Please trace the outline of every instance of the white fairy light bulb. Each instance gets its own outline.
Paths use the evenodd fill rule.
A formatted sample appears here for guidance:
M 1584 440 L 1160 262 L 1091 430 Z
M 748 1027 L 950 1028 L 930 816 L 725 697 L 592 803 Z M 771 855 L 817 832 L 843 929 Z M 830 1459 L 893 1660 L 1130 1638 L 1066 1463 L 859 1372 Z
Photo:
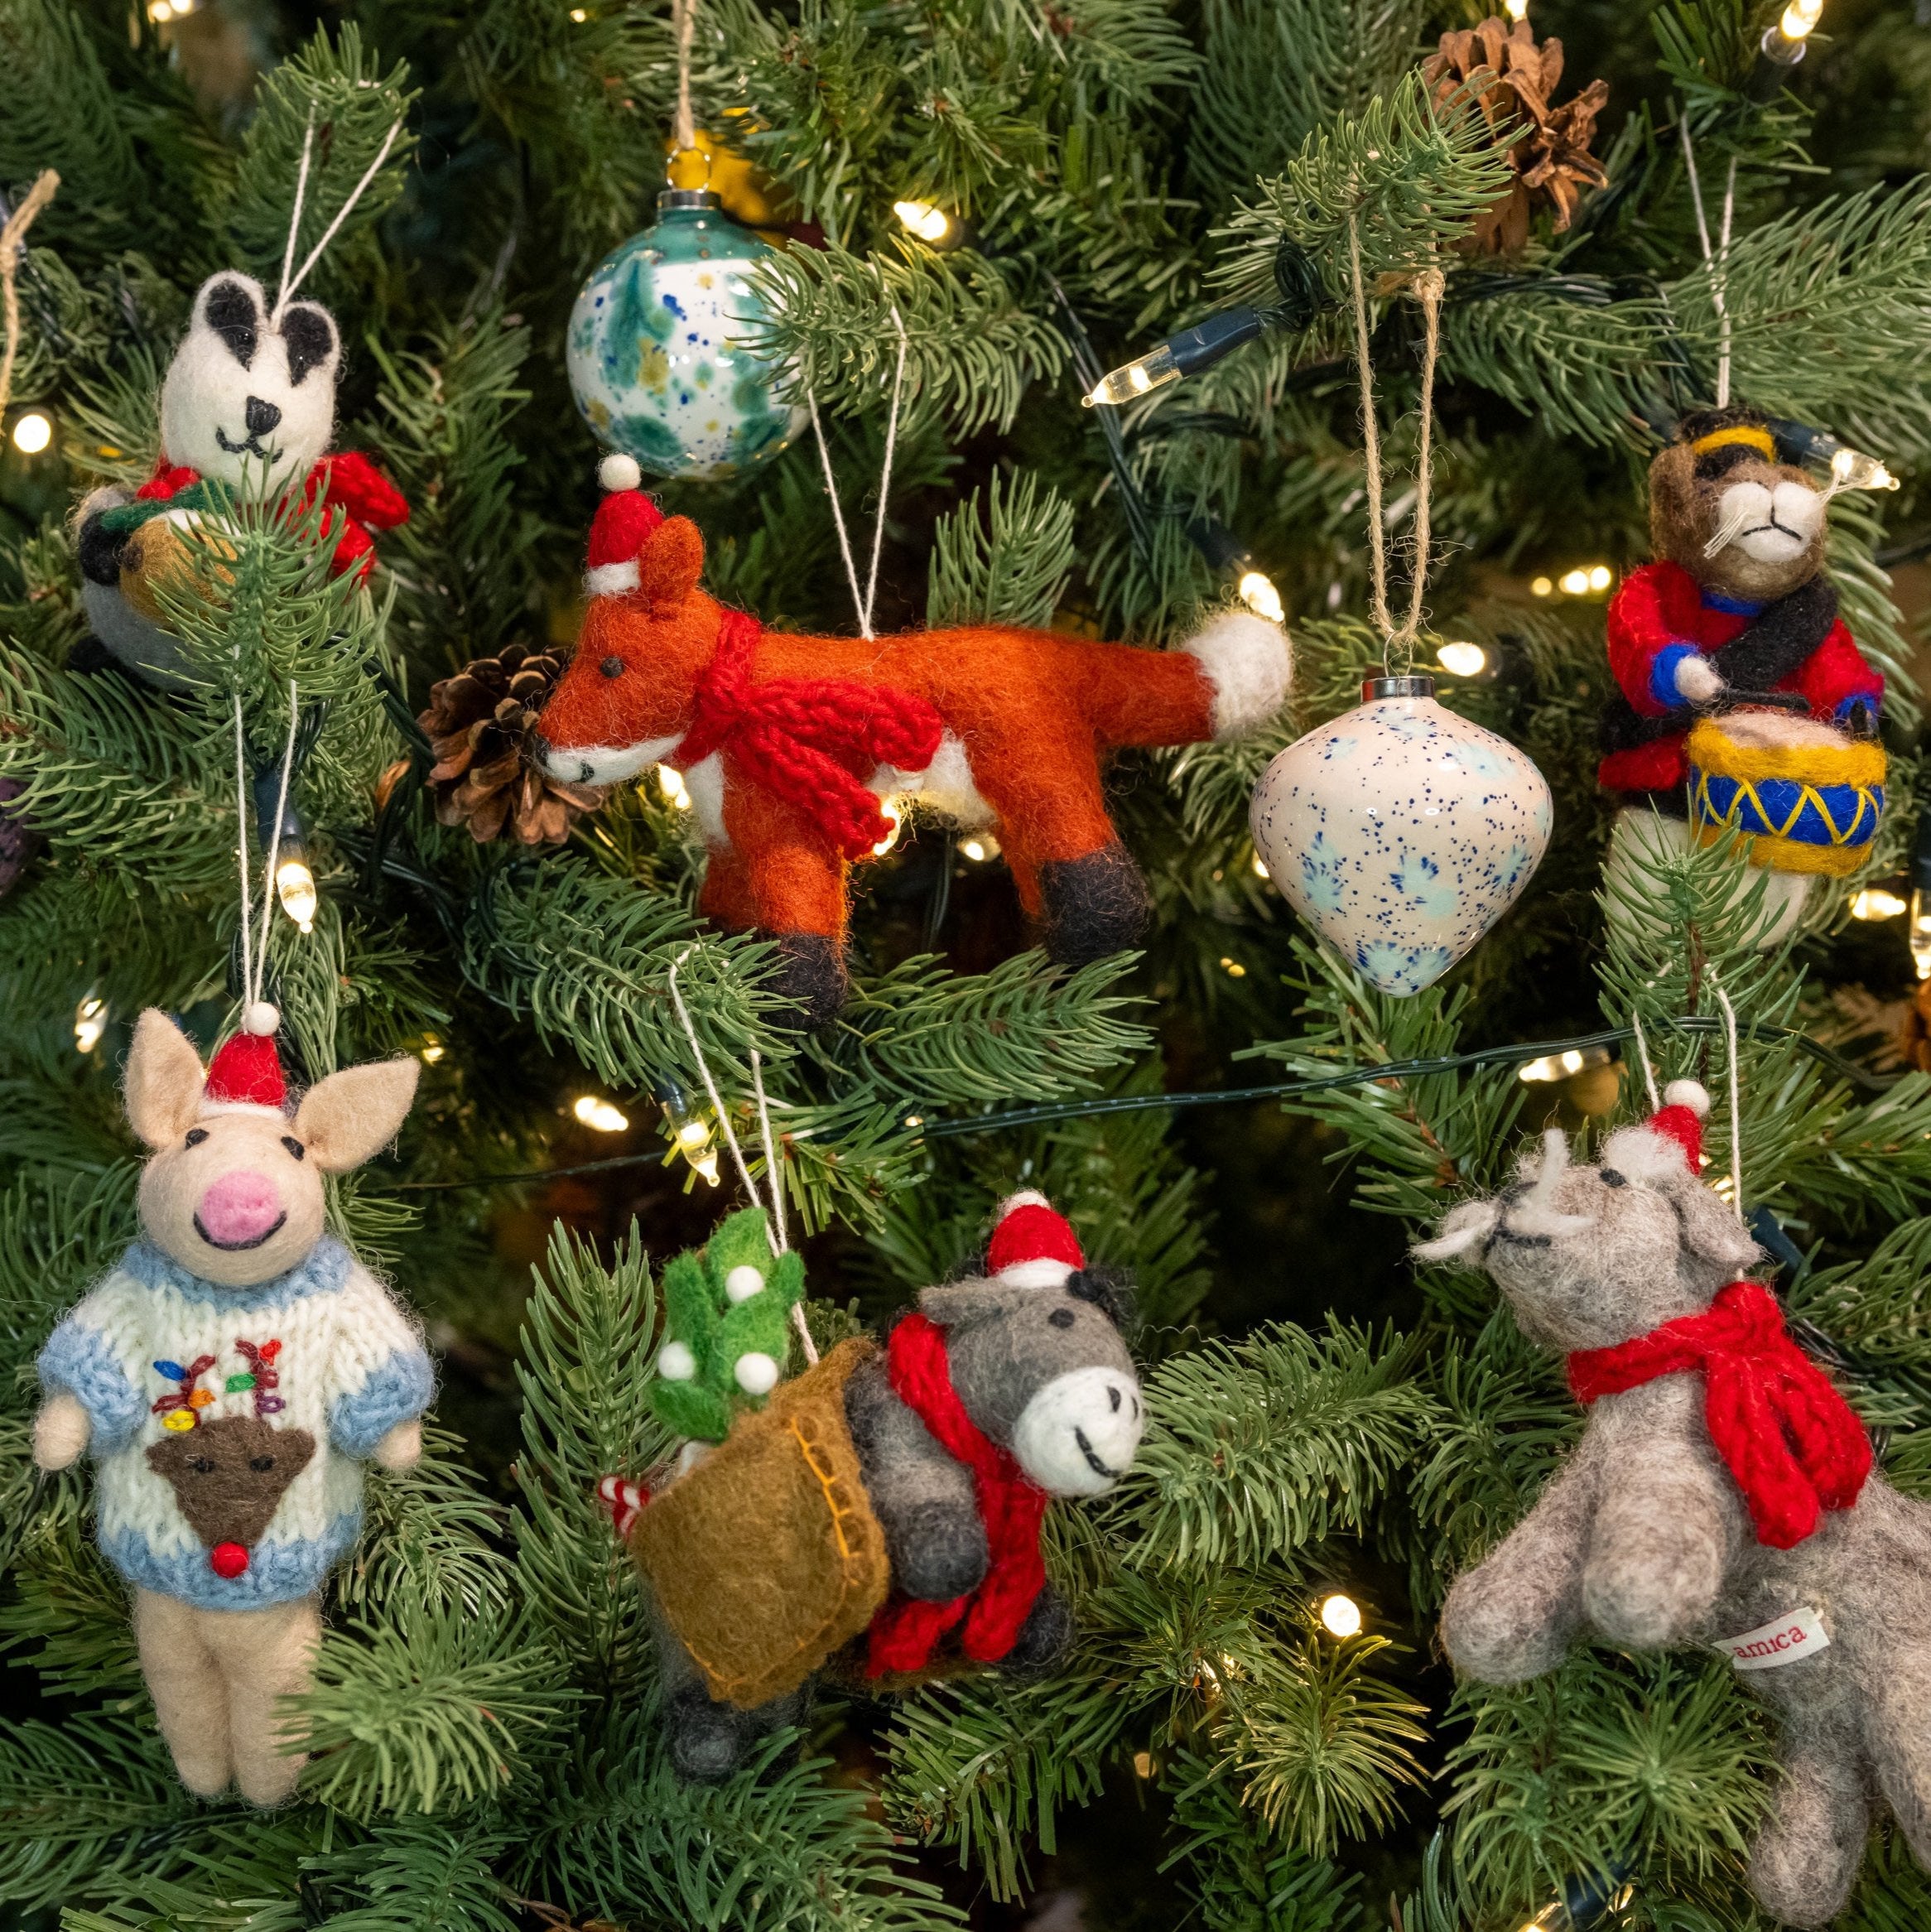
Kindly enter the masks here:
M 1115 407 L 1128 403 L 1167 383 L 1178 380 L 1183 373 L 1169 344 L 1163 343 L 1146 355 L 1107 373 L 1082 401 L 1084 407 L 1103 405 Z
M 1237 594 L 1250 610 L 1267 621 L 1279 624 L 1284 621 L 1284 605 L 1277 588 L 1270 578 L 1259 569 L 1251 568 L 1243 572 L 1238 581 Z
M 91 994 L 81 999 L 77 1008 L 74 1026 L 76 1050 L 84 1054 L 93 1053 L 104 1034 L 107 1024 L 108 1010 L 105 1000 Z
M 1447 674 L 1465 678 L 1478 677 L 1487 667 L 1486 652 L 1478 643 L 1465 641 L 1452 641 L 1441 645 L 1437 655 L 1441 668 Z
M 1586 595 L 1590 587 L 1590 572 L 1585 568 L 1577 568 L 1563 573 L 1558 581 L 1558 587 L 1566 595 Z
M 1852 917 L 1861 921 L 1883 921 L 1895 918 L 1907 911 L 1907 902 L 1892 892 L 1879 888 L 1868 888 L 1856 893 L 1851 904 Z
M 1517 22 L 1525 20 L 1528 12 L 1529 0 L 1505 0 L 1506 11 L 1510 20 Z
M 893 202 L 893 212 L 904 228 L 916 238 L 936 248 L 944 246 L 950 239 L 956 239 L 956 224 L 945 210 L 924 200 L 908 199 Z
M 33 455 L 45 451 L 51 445 L 53 435 L 51 419 L 42 411 L 29 410 L 17 418 L 12 431 L 12 440 L 16 448 L 24 455 Z
M 901 802 L 893 797 L 880 800 L 879 809 L 888 826 L 885 836 L 871 847 L 870 855 L 874 858 L 883 857 L 893 850 L 898 840 L 903 821 L 903 810 Z
M 1909 907 L 1908 942 L 1917 978 L 1921 980 L 1931 979 L 1931 894 L 1918 888 L 1912 894 Z
M 283 910 L 306 935 L 311 932 L 319 900 L 315 879 L 306 862 L 299 855 L 284 856 L 278 863 L 275 875 L 277 894 Z
M 669 765 L 659 764 L 656 768 L 659 788 L 664 799 L 677 810 L 691 810 L 691 801 L 682 774 Z
M 1848 447 L 1839 447 L 1831 457 L 1831 469 L 1834 489 L 1894 490 L 1900 487 L 1900 479 L 1891 474 L 1882 460 Z
M 572 1109 L 574 1118 L 595 1132 L 614 1133 L 624 1131 L 629 1125 L 628 1118 L 608 1100 L 596 1095 L 584 1095 L 575 1101 Z
M 1609 566 L 1600 564 L 1590 567 L 1587 573 L 1588 588 L 1593 592 L 1600 593 L 1609 589 L 1613 581 L 1613 573 Z
M 1336 1639 L 1345 1640 L 1358 1636 L 1362 1627 L 1362 1613 L 1357 1603 L 1346 1594 L 1336 1592 L 1327 1596 L 1320 1605 L 1319 1614 L 1323 1628 Z
M 1795 42 L 1805 40 L 1818 23 L 1823 8 L 1823 0 L 1790 0 L 1778 24 L 1778 32 L 1787 41 Z

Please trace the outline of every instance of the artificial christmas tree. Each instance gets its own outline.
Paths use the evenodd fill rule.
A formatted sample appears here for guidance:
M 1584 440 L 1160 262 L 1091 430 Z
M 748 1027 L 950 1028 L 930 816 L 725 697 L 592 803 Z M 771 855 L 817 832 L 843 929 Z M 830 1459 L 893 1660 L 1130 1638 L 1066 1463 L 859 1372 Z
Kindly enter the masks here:
M 0 224 L 11 375 L 0 423 L 0 1925 L 373 1931 L 1064 1924 L 1129 1932 L 1690 1932 L 1765 1924 L 1748 1848 L 1780 1802 L 1776 1743 L 1730 1656 L 1581 1645 L 1516 1684 L 1457 1679 L 1433 1637 L 1450 1580 L 1498 1550 L 1568 1463 L 1583 1418 L 1492 1281 L 1408 1245 L 1510 1183 L 1521 1144 L 1554 1127 L 1593 1168 L 1603 1137 L 1696 1077 L 1714 1094 L 1707 1179 L 1744 1176 L 1756 1274 L 1905 1499 L 1931 1490 L 1931 1333 L 1922 1306 L 1931 1077 L 1900 1074 L 1868 1017 L 1913 986 L 1905 855 L 1924 809 L 1916 624 L 1930 445 L 1917 376 L 1931 346 L 1920 24 L 1903 0 L 1534 0 L 1522 34 L 1480 10 L 1363 0 L 860 7 L 843 0 L 0 0 Z M 1038 1544 L 1070 1645 L 1048 1676 L 973 1668 L 886 1700 L 860 1674 L 734 1729 L 710 1784 L 681 1776 L 666 1712 L 692 1687 L 610 1525 L 686 1419 L 652 1395 L 667 1342 L 657 1271 L 757 1200 L 801 1259 L 821 1362 L 959 1276 L 989 1234 L 990 1202 L 1037 1189 L 1136 1287 L 1140 1443 L 1103 1496 L 1066 1500 Z M 137 1231 L 140 1151 L 118 1101 L 132 1025 L 157 1006 L 207 1056 L 260 1003 L 291 1088 L 411 1056 L 421 1091 L 392 1154 L 324 1190 L 330 1233 L 421 1312 L 438 1376 L 413 1467 L 372 1470 L 353 1558 L 331 1573 L 310 1684 L 271 1708 L 272 1769 L 295 1790 L 270 1809 L 185 1790 L 142 1686 L 130 1602 L 92 1533 L 110 1512 L 85 1466 L 36 1472 L 33 1361 Z M 802 1009 L 768 920 L 725 931 L 703 779 L 652 757 L 605 795 L 546 764 L 544 708 L 616 652 L 585 647 L 585 605 L 647 607 L 643 542 L 679 520 L 702 535 L 705 605 L 856 660 L 927 627 L 1043 638 L 1067 664 L 1103 639 L 1171 678 L 1187 638 L 1284 615 L 1293 688 L 1250 737 L 1120 750 L 1081 797 L 1144 886 L 1140 951 L 1028 949 L 1019 832 L 920 810 L 875 831 L 825 940 L 829 1000 Z M 1886 808 L 1856 870 L 1773 904 L 1742 822 L 1605 872 L 1606 602 L 1649 558 L 1644 477 L 1709 411 L 1757 411 L 1785 465 L 1830 494 L 1822 566 L 1875 679 Z M 1386 995 L 1304 925 L 1261 872 L 1249 806 L 1290 742 L 1345 737 L 1365 678 L 1433 679 L 1453 715 L 1505 740 L 1548 783 L 1553 832 L 1509 909 L 1433 985 Z M 363 453 L 409 510 L 336 571 L 330 505 L 298 491 L 182 507 L 155 600 L 176 654 L 168 689 L 87 648 L 94 493 L 153 475 L 166 369 L 211 276 L 277 290 L 312 254 L 299 296 L 334 320 L 335 447 Z M 745 324 L 770 422 L 813 433 L 711 480 L 663 481 L 600 450 L 573 407 L 569 320 L 595 265 L 649 223 L 674 134 L 676 186 L 714 149 L 771 192 Z M 248 1328 L 158 1347 L 150 1399 L 196 1414 L 215 1356 L 234 1421 L 272 1428 L 292 1371 Z M 1888 1821 L 1838 1866 L 1860 1932 L 1931 1919 L 1931 1886 Z M 245 941 L 237 931 L 237 846 L 287 874 Z M 833 716 L 845 803 L 896 795 Z

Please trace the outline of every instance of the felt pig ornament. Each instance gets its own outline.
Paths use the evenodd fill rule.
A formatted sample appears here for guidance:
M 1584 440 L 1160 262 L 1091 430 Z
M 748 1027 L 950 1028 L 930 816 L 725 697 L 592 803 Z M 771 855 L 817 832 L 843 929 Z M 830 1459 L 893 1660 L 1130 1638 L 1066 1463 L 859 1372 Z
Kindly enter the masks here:
M 1130 1467 L 1144 1429 L 1143 1395 L 1121 1329 L 1124 1296 L 1115 1280 L 1086 1266 L 1074 1230 L 1040 1196 L 1028 1191 L 1004 1203 L 981 1269 L 923 1292 L 879 1347 L 864 1337 L 849 1340 L 734 1424 L 725 1442 L 650 1495 L 612 1477 L 601 1488 L 652 1588 L 673 1762 L 686 1779 L 719 1780 L 738 1770 L 759 1737 L 803 1716 L 813 1673 L 826 1665 L 877 1691 L 975 1666 L 1036 1672 L 1053 1664 L 1072 1638 L 1071 1615 L 1047 1580 L 1039 1535 L 1052 1498 L 1100 1495 Z
M 92 1450 L 100 1548 L 132 1589 L 138 1651 L 161 1730 L 185 1785 L 209 1797 L 234 1782 L 249 1803 L 270 1806 L 291 1793 L 303 1760 L 277 1749 L 276 1698 L 307 1689 L 320 1631 L 319 1587 L 359 1535 L 364 1462 L 405 1468 L 421 1453 L 420 1420 L 432 1393 L 431 1368 L 416 1330 L 368 1270 L 324 1226 L 323 1175 L 354 1168 L 394 1137 L 412 1103 L 419 1067 L 412 1058 L 359 1066 L 330 1075 L 290 1106 L 272 1031 L 231 1038 L 205 1075 L 194 1048 L 164 1014 L 150 1009 L 139 1020 L 125 1076 L 128 1116 L 152 1152 L 138 1187 L 142 1237 L 54 1331 L 38 1361 L 46 1399 L 34 1424 L 34 1457 L 42 1470 L 61 1470 Z M 273 1025 L 273 1009 L 256 1006 L 249 1017 Z
M 1706 1095 L 1683 1081 L 1649 1122 L 1609 1135 L 1594 1166 L 1572 1164 L 1565 1135 L 1553 1130 L 1499 1197 L 1457 1206 L 1421 1256 L 1476 1261 L 1495 1279 L 1525 1335 L 1567 1355 L 1571 1386 L 1591 1411 L 1582 1440 L 1519 1526 L 1450 1590 L 1442 1620 L 1442 1642 L 1457 1669 L 1485 1683 L 1514 1684 L 1554 1668 L 1579 1636 L 1632 1650 L 1705 1644 L 1724 1652 L 1782 1720 L 1784 1770 L 1749 1861 L 1748 1883 L 1764 1909 L 1788 1925 L 1820 1926 L 1845 1906 L 1863 1855 L 1873 1797 L 1887 1803 L 1919 1862 L 1931 1868 L 1931 1511 L 1876 1474 L 1864 1429 L 1821 1369 L 1792 1342 L 1770 1289 L 1742 1275 L 1760 1255 L 1731 1208 L 1697 1178 Z

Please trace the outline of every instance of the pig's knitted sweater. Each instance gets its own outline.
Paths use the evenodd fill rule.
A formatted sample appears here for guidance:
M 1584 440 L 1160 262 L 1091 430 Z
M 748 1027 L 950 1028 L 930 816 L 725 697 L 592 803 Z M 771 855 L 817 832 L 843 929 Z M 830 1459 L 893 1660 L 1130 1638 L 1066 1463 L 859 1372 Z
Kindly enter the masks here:
M 363 1462 L 388 1429 L 424 1412 L 433 1390 L 431 1367 L 417 1332 L 371 1274 L 333 1236 L 325 1236 L 298 1266 L 263 1284 L 237 1290 L 197 1277 L 147 1243 L 139 1241 L 57 1327 L 38 1360 L 43 1387 L 74 1396 L 88 1412 L 97 1471 L 98 1536 L 104 1552 L 129 1583 L 208 1608 L 248 1609 L 306 1596 L 353 1544 L 360 1527 Z M 275 1503 L 272 1516 L 238 1574 L 222 1574 L 148 1454 L 153 1447 L 206 1424 L 248 1415 L 313 1438 L 313 1453 Z

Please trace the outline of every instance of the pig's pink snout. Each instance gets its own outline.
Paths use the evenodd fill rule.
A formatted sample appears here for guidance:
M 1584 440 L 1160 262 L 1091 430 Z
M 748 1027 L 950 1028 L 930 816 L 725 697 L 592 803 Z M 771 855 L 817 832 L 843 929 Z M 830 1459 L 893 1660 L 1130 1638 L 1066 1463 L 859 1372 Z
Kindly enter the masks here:
M 265 1175 L 249 1170 L 238 1170 L 224 1174 L 210 1185 L 202 1197 L 196 1218 L 205 1237 L 218 1245 L 236 1247 L 264 1237 L 284 1216 L 283 1204 L 275 1184 Z

